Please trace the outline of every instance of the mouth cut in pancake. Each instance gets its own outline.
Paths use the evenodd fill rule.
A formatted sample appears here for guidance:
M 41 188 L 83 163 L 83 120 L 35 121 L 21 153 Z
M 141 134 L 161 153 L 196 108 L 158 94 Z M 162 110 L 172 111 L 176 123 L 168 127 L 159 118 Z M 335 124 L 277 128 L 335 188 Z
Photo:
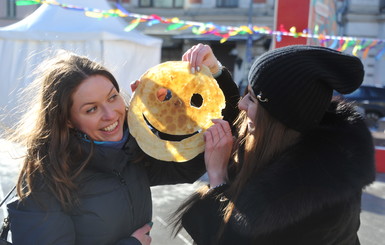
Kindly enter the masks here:
M 170 61 L 158 65 L 149 69 L 140 79 L 140 83 L 134 94 L 129 107 L 128 116 L 127 114 L 130 132 L 135 138 L 143 151 L 154 158 L 166 161 L 173 161 L 180 162 L 189 160 L 204 151 L 204 144 L 203 133 L 213 124 L 211 119 L 217 118 L 221 118 L 221 112 L 225 105 L 225 99 L 223 93 L 207 67 L 202 67 L 201 71 L 194 74 L 190 73 L 189 63 L 182 61 Z
M 164 133 L 160 131 L 151 125 L 145 117 L 143 114 L 143 116 L 145 121 L 147 125 L 154 135 L 163 140 L 174 141 L 181 141 L 194 135 L 200 132 L 201 130 L 195 132 L 191 134 L 183 135 L 172 135 Z

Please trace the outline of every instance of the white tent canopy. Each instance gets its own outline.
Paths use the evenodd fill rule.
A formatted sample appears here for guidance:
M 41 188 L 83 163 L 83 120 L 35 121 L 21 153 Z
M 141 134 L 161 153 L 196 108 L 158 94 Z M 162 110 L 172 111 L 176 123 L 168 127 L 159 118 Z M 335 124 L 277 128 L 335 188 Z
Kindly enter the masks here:
M 85 16 L 84 11 L 67 10 L 55 5 L 43 4 L 34 12 L 24 19 L 14 24 L 0 28 L 0 75 L 1 79 L 0 88 L 0 114 L 7 114 L 18 105 L 17 98 L 18 92 L 32 81 L 33 77 L 31 75 L 38 64 L 49 56 L 57 49 L 63 49 L 71 51 L 80 55 L 84 55 L 106 66 L 116 77 L 124 93 L 130 94 L 129 82 L 137 79 L 149 68 L 160 62 L 161 48 L 162 43 L 161 39 L 147 36 L 135 30 L 128 32 L 123 31 L 126 25 L 123 20 L 117 17 L 109 17 L 102 20 Z M 103 10 L 111 9 L 110 5 L 104 0 L 66 0 L 66 4 Z

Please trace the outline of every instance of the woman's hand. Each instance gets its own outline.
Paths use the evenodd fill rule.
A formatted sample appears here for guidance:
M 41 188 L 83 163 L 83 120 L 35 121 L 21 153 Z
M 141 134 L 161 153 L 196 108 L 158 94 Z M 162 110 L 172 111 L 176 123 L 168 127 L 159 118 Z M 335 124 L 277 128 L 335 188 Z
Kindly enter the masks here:
M 159 89 L 157 93 L 157 97 L 159 101 L 164 101 L 166 98 L 168 91 L 168 90 L 164 88 L 160 88 L 162 89 Z M 140 83 L 140 80 L 137 80 L 133 82 L 132 81 L 130 85 L 132 92 L 136 92 L 135 91 L 138 87 Z
M 144 226 L 136 230 L 131 236 L 137 238 L 135 239 L 139 240 L 142 245 L 150 245 L 151 243 L 152 238 L 150 237 L 149 233 L 151 229 L 151 226 L 149 224 L 145 224 Z
M 230 126 L 228 122 L 224 120 L 220 119 L 213 119 L 214 126 L 213 124 L 204 134 L 205 142 L 205 153 L 204 153 L 206 168 L 208 175 L 209 179 L 209 183 L 211 187 L 216 186 L 223 183 L 227 181 L 227 167 L 230 157 L 232 150 L 233 142 L 233 138 Z
M 130 86 L 132 91 L 132 92 L 136 92 L 135 91 L 139 85 L 140 81 L 141 80 L 138 80 L 131 82 Z
M 195 45 L 188 50 L 183 54 L 182 59 L 184 61 L 188 61 L 190 64 L 192 74 L 196 72 L 194 71 L 199 71 L 202 64 L 206 66 L 210 69 L 211 73 L 214 74 L 218 72 L 220 68 L 218 62 L 218 61 L 209 45 L 205 45 L 200 43 L 201 44 Z

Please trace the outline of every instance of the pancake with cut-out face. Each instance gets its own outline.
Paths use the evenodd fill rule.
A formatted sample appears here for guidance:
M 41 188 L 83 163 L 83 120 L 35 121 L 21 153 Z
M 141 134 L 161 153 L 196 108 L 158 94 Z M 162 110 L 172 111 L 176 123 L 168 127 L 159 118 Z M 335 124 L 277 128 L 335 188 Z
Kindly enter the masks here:
M 134 136 L 142 150 L 147 154 L 159 160 L 181 162 L 189 160 L 204 151 L 204 144 L 203 133 L 213 124 L 211 119 L 222 118 L 221 113 L 225 106 L 225 99 L 223 93 L 207 67 L 203 66 L 200 72 L 194 74 L 190 73 L 189 63 L 184 61 L 169 61 L 151 68 L 141 76 L 139 85 L 134 94 L 130 104 L 127 117 L 130 133 Z

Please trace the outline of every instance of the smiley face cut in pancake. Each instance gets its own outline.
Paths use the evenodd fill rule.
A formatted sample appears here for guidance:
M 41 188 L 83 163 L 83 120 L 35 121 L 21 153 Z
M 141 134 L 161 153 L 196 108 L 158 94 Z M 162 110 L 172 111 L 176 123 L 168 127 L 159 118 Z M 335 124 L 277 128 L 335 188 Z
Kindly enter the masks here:
M 130 132 L 137 141 L 141 149 L 147 154 L 159 160 L 181 162 L 189 160 L 204 151 L 204 144 L 203 133 L 213 124 L 211 119 L 222 118 L 221 113 L 225 106 L 225 99 L 223 93 L 207 67 L 202 66 L 200 72 L 191 73 L 189 63 L 184 61 L 169 61 L 158 65 L 151 68 L 141 76 L 139 85 L 134 94 L 129 106 L 127 118 Z

